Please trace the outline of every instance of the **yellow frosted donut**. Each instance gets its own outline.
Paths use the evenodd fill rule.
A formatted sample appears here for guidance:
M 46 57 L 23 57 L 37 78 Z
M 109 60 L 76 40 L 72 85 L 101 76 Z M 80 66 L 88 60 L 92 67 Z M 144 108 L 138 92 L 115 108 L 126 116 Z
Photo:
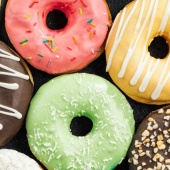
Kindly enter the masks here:
M 135 100 L 142 103 L 153 104 L 165 104 L 170 103 L 170 53 L 163 59 L 157 59 L 151 56 L 148 50 L 148 48 L 155 37 L 160 36 L 164 37 L 169 47 L 170 33 L 170 0 L 138 0 L 132 2 L 125 7 L 117 16 L 107 41 L 106 48 L 106 52 L 107 66 L 106 71 L 109 71 L 109 73 L 114 82 L 130 97 Z

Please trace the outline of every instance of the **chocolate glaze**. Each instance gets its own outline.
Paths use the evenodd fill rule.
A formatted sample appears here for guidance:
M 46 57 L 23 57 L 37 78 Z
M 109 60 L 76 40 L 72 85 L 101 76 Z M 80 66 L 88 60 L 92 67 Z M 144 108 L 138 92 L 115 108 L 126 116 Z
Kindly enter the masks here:
M 18 61 L 13 60 L 0 57 L 0 64 L 2 64 L 19 72 L 24 74 L 29 75 L 30 79 L 29 80 L 25 80 L 18 78 L 10 76 L 0 75 L 0 82 L 9 83 L 16 83 L 19 85 L 19 89 L 15 90 L 11 90 L 4 88 L 0 87 L 0 104 L 14 109 L 21 113 L 22 115 L 22 119 L 18 119 L 14 117 L 6 115 L 4 115 L 0 113 L 0 122 L 3 126 L 3 128 L 0 132 L 0 146 L 2 146 L 6 144 L 14 137 L 21 127 L 24 121 L 24 119 L 26 115 L 30 100 L 31 100 L 33 92 L 33 82 L 31 74 L 28 68 L 21 58 L 6 45 L 2 42 L 0 40 L 0 49 L 1 49 L 19 57 L 22 60 Z M 8 71 L 1 68 L 0 67 L 0 71 L 4 71 L 6 72 Z M 4 109 L 0 108 L 1 111 L 8 111 L 6 110 L 2 110 Z
M 140 166 L 143 168 L 140 170 L 144 170 L 150 168 L 154 169 L 154 166 L 157 167 L 157 163 L 159 162 L 163 165 L 170 165 L 170 164 L 166 164 L 165 161 L 166 160 L 169 159 L 170 159 L 170 152 L 168 152 L 170 145 L 167 141 L 170 137 L 167 138 L 165 137 L 164 136 L 163 131 L 166 130 L 168 131 L 170 128 L 170 120 L 165 120 L 164 117 L 166 116 L 170 116 L 170 114 L 167 114 L 166 112 L 169 108 L 170 110 L 170 106 L 169 106 L 162 108 L 164 113 L 158 113 L 161 109 L 151 112 L 144 120 L 139 127 L 133 139 L 131 146 L 129 150 L 129 155 L 128 155 L 130 159 L 128 160 L 132 161 L 132 163 L 130 163 L 130 170 L 138 170 L 136 169 Z M 149 149 L 151 158 L 146 155 L 142 156 L 137 159 L 138 161 L 138 165 L 134 165 L 133 163 L 132 158 L 134 157 L 132 153 L 132 151 L 135 151 L 139 156 L 138 150 L 140 149 L 136 147 L 135 146 L 135 141 L 138 140 L 138 141 L 143 143 L 142 139 L 141 141 L 142 133 L 147 129 L 149 121 L 148 120 L 149 118 L 153 118 L 157 123 L 158 124 L 158 128 L 150 131 L 148 130 L 150 134 L 147 138 L 151 139 L 150 138 L 150 136 L 154 135 L 155 130 L 156 131 L 155 142 L 155 147 L 151 146 L 147 147 L 146 146 L 142 144 L 142 148 L 143 152 L 147 152 L 145 151 Z M 162 150 L 159 149 L 157 153 L 161 155 L 164 159 L 163 163 L 159 161 L 159 159 L 156 160 L 158 161 L 153 161 L 153 157 L 154 157 L 156 153 L 154 153 L 154 148 L 159 148 L 157 147 L 157 143 L 158 139 L 156 138 L 160 135 L 162 135 L 163 136 L 163 140 L 161 140 L 166 146 L 166 148 Z M 145 162 L 146 164 L 145 166 L 141 166 L 142 162 Z M 165 122 L 168 122 L 168 127 L 165 126 Z M 164 170 L 168 170 L 168 168 L 166 166 Z M 170 136 L 170 130 L 168 134 Z M 151 126 L 155 125 L 153 124 L 153 122 Z M 149 142 L 150 144 L 153 142 Z M 167 155 L 165 154 L 166 152 L 167 154 Z

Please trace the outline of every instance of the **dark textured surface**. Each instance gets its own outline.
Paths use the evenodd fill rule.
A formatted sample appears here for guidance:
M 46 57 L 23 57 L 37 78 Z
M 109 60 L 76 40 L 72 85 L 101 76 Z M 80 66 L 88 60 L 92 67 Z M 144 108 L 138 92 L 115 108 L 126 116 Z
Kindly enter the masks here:
M 25 125 L 23 125 L 23 126 L 19 133 L 14 137 L 10 143 L 3 147 L 4 148 L 8 148 L 17 150 L 35 159 L 30 150 L 27 142 L 26 135 Z M 136 129 L 142 121 L 151 111 L 156 110 L 156 109 L 162 107 L 160 106 L 150 106 L 138 103 L 127 97 L 128 100 L 130 104 L 134 111 L 134 115 L 136 123 L 136 125 L 135 123 Z M 83 72 L 95 74 L 105 78 L 106 79 L 113 83 L 111 79 L 108 74 L 108 73 L 105 72 L 106 65 L 105 58 L 105 54 L 104 54 L 92 63 L 89 66 L 79 72 Z M 35 85 L 34 94 L 35 94 L 41 85 L 42 85 L 51 79 L 55 77 L 47 74 L 36 69 L 29 65 L 31 71 L 34 79 Z M 4 16 L 5 12 L 5 8 L 7 0 L 2 0 L 3 4 L 3 6 L 0 12 L 0 39 L 13 48 L 13 47 L 10 42 L 5 30 L 5 24 L 4 26 L 5 21 L 5 17 Z M 106 0 L 108 3 L 113 19 L 114 19 L 116 15 L 119 11 L 125 7 L 125 5 L 132 1 L 133 0 Z M 126 170 L 130 169 L 126 158 L 122 163 L 115 168 L 115 170 Z

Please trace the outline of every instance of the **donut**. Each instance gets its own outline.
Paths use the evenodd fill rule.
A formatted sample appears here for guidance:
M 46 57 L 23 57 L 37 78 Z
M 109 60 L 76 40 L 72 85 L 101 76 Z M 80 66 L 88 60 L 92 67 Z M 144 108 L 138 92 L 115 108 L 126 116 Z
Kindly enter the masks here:
M 169 69 L 170 59 L 170 55 L 169 51 L 165 58 L 158 58 L 152 57 L 148 49 L 155 38 L 159 37 L 163 37 L 167 42 L 167 46 L 169 46 L 170 15 L 170 0 L 138 0 L 130 3 L 118 14 L 116 18 L 108 39 L 106 47 L 106 55 L 107 65 L 106 70 L 110 75 L 115 84 L 130 97 L 135 100 L 142 103 L 149 104 L 154 104 L 158 105 L 170 103 L 170 92 L 169 88 L 170 82 L 170 73 Z
M 133 112 L 125 97 L 121 93 L 118 89 L 109 82 L 98 76 L 88 74 L 84 74 L 73 74 L 60 76 L 51 80 L 40 88 L 32 100 L 29 109 L 26 120 L 26 125 L 28 141 L 31 150 L 36 157 L 46 166 L 48 170 L 59 169 L 76 169 L 80 170 L 89 169 L 98 169 L 109 170 L 115 168 L 124 158 L 131 141 L 134 131 L 134 120 L 132 112 Z M 90 132 L 83 136 L 74 135 L 70 126 L 73 119 L 82 116 L 88 118 L 93 122 L 93 126 Z
M 146 117 L 139 127 L 134 137 L 132 144 L 130 148 L 129 154 L 130 170 L 156 170 L 154 169 L 161 170 L 169 170 L 170 168 L 170 128 L 169 130 L 170 121 L 169 123 L 170 117 L 170 106 L 166 106 L 166 107 L 160 109 L 152 112 Z
M 21 127 L 24 121 L 25 115 L 26 115 L 30 100 L 31 100 L 33 92 L 33 81 L 32 76 L 27 66 L 23 60 L 19 56 L 19 55 L 9 48 L 7 45 L 0 41 L 0 97 L 0 146 L 7 144 L 10 140 L 14 137 Z
M 0 160 L 1 170 L 13 170 L 11 169 L 20 170 L 31 170 L 29 169 L 36 170 L 42 170 L 42 169 L 35 161 L 24 154 L 14 150 L 4 149 L 0 149 Z
M 104 41 L 108 31 L 108 27 L 110 27 L 110 23 L 111 17 L 109 10 L 105 1 L 103 0 L 48 0 L 38 1 L 26 0 L 28 1 L 19 0 L 16 4 L 16 0 L 9 0 L 7 5 L 5 19 L 6 25 L 6 29 L 9 37 L 12 43 L 16 49 L 21 55 L 25 59 L 33 66 L 38 69 L 46 72 L 50 74 L 59 74 L 71 72 L 74 72 L 83 68 L 99 56 L 104 49 L 100 49 Z M 68 20 L 67 25 L 63 29 L 57 30 L 53 30 L 49 29 L 46 25 L 46 19 L 49 12 L 54 10 L 59 10 L 64 13 Z

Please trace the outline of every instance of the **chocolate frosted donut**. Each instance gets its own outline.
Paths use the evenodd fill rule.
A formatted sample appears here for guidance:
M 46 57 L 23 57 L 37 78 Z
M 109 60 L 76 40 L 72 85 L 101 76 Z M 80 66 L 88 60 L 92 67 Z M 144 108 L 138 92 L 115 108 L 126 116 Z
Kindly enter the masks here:
M 7 144 L 16 134 L 22 126 L 27 110 L 33 91 L 33 80 L 30 72 L 27 66 L 19 56 L 6 45 L 2 42 L 0 40 L 0 146 Z
M 135 136 L 134 137 L 130 150 L 129 157 L 130 155 L 129 163 L 130 161 L 130 170 L 170 170 L 170 106 L 168 106 L 153 112 L 147 117 L 146 118 L 139 127 Z

